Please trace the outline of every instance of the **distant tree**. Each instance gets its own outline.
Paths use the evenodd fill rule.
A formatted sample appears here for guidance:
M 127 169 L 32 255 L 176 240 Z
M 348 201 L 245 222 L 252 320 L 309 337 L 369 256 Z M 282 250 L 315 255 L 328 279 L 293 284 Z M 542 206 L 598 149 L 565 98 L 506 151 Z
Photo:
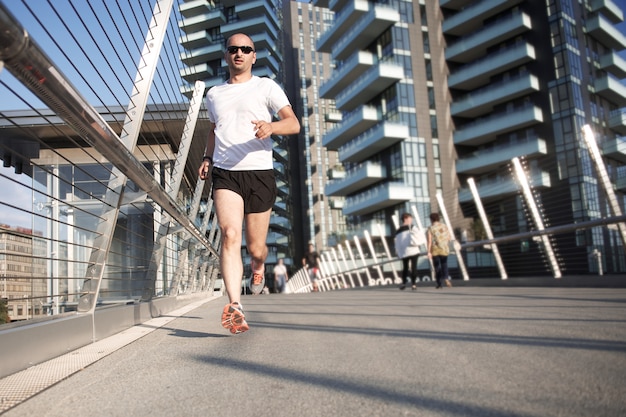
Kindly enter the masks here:
M 473 220 L 471 227 L 472 233 L 473 231 L 474 238 L 476 241 L 485 240 L 487 239 L 487 234 L 483 223 L 481 219 L 480 218 Z
M 0 324 L 2 324 L 10 322 L 10 318 L 8 314 L 8 300 L 5 298 L 0 298 Z

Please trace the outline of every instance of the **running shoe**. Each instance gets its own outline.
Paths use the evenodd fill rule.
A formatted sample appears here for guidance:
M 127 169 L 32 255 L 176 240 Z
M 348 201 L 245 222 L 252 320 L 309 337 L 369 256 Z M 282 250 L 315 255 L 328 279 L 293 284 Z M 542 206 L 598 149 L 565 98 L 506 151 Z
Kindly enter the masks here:
M 245 319 L 242 307 L 238 302 L 227 304 L 224 308 L 222 316 L 222 326 L 230 331 L 231 333 L 236 334 L 242 333 L 250 329 Z
M 265 281 L 264 271 L 259 272 L 261 273 L 256 272 L 255 273 L 253 269 L 252 275 L 250 279 L 250 289 L 252 293 L 256 295 L 260 294 L 264 287 Z

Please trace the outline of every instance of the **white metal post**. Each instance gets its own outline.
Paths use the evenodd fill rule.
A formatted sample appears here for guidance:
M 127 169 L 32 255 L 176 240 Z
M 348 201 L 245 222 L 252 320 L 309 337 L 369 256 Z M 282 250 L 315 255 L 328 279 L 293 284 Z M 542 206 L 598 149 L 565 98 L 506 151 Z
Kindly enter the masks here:
M 494 237 L 485 211 L 482 204 L 475 182 L 473 178 L 468 178 L 467 182 L 469 186 L 480 217 L 488 239 L 492 240 Z M 490 245 L 499 270 L 500 276 L 503 280 L 508 278 L 507 274 L 498 249 L 497 244 L 493 243 Z
M 334 259 L 334 263 L 339 271 L 339 277 L 340 277 L 343 284 L 343 288 L 347 288 L 347 283 L 345 279 L 345 274 L 341 270 L 341 265 L 338 258 L 336 249 L 332 248 L 331 252 Z
M 346 259 L 345 254 L 343 250 L 343 246 L 340 244 L 338 247 L 339 253 L 343 262 L 343 263 L 346 270 L 347 271 L 351 270 Z M 351 286 L 353 289 L 355 285 L 352 276 L 351 272 L 347 272 L 348 277 L 350 281 Z
M 364 266 L 365 272 L 367 276 L 368 280 L 368 285 L 370 286 L 374 285 L 374 281 L 372 277 L 371 276 L 368 266 L 361 247 L 360 242 L 357 236 L 354 236 L 353 238 L 357 249 L 361 260 Z
M 355 272 L 359 282 L 360 287 L 364 286 L 360 273 L 357 268 L 358 268 L 349 240 L 345 240 L 345 245 L 351 260 L 354 268 L 355 268 Z
M 604 163 L 592 130 L 589 125 L 584 125 L 582 128 L 582 134 L 590 153 L 591 158 L 596 168 L 598 175 L 598 179 L 606 195 L 611 212 L 615 216 L 622 216 L 622 211 L 619 204 L 605 165 Z M 626 224 L 623 222 L 618 222 L 617 226 L 621 236 L 623 244 L 626 248 Z
M 365 230 L 364 234 L 374 262 L 374 268 L 378 271 L 379 277 L 377 281 L 377 285 L 386 285 L 387 281 L 384 276 L 383 270 L 378 262 L 375 249 L 369 232 Z
M 538 230 L 544 230 L 545 228 L 542 219 L 535 201 L 525 172 L 519 159 L 515 156 L 512 160 L 517 178 L 522 188 L 522 191 L 536 226 Z M 542 234 L 540 237 L 545 251 L 549 261 L 550 267 L 553 273 L 554 278 L 561 278 L 561 272 L 549 238 L 547 235 Z

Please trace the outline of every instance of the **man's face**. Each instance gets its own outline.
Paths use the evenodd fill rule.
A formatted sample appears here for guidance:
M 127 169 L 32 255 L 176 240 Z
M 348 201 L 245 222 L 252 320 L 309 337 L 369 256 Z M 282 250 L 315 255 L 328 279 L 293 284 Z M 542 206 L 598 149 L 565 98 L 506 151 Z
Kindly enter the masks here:
M 256 53 L 250 39 L 244 35 L 234 35 L 229 39 L 225 54 L 225 60 L 231 72 L 238 74 L 244 73 L 250 71 L 252 66 L 256 60 Z

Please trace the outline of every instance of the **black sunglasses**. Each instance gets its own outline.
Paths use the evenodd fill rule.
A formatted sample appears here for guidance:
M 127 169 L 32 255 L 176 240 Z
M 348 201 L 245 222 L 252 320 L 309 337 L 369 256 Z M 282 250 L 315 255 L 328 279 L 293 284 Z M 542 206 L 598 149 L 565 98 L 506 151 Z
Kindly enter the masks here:
M 227 50 L 230 54 L 236 54 L 239 49 L 241 50 L 243 54 L 249 54 L 255 51 L 254 50 L 253 48 L 249 46 L 229 46 L 228 45 Z

